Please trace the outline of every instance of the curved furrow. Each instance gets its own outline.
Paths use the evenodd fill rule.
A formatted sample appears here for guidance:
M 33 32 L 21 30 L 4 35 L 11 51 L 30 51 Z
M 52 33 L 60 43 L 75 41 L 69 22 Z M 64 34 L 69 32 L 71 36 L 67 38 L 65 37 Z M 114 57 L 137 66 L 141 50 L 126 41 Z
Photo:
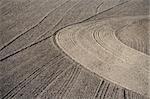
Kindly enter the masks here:
M 120 44 L 116 45 L 117 44 L 117 42 L 114 43 L 114 42 L 112 43 L 112 41 L 115 41 L 112 39 L 112 41 L 111 41 L 111 38 L 113 38 L 113 36 L 111 38 L 109 38 L 110 43 L 108 42 L 108 45 L 107 42 L 103 42 L 103 38 L 101 38 L 101 39 L 97 38 L 98 41 L 99 41 L 98 44 L 100 44 L 101 43 L 101 46 L 103 46 L 102 48 L 104 48 L 104 50 L 108 50 L 110 54 L 111 54 L 110 52 L 113 52 L 114 54 L 118 55 L 120 59 L 124 61 L 124 59 L 120 57 L 119 52 L 118 52 L 120 49 L 118 48 L 119 46 L 118 46 Z M 130 60 L 130 59 L 128 59 L 128 56 L 126 60 L 126 62 L 128 62 L 128 63 L 132 63 Z M 101 35 L 102 33 L 97 32 L 99 35 Z M 110 46 L 111 43 L 113 45 L 113 47 Z M 79 34 L 81 36 L 83 32 Z M 111 51 L 112 47 L 114 50 Z M 103 37 L 103 36 L 98 36 L 98 37 Z M 126 56 L 121 56 L 125 58 Z M 115 44 L 117 47 L 114 46 Z M 114 48 L 117 48 L 117 49 L 114 49 Z M 106 28 L 107 31 L 108 29 Z M 82 41 L 80 41 L 81 43 Z M 119 49 L 118 51 L 117 49 Z M 122 52 L 120 52 L 121 54 Z M 131 57 L 130 55 L 129 57 Z M 103 57 L 104 58 L 104 56 Z M 100 29 L 101 29 L 101 28 Z M 105 37 L 104 37 L 105 38 Z M 102 40 L 101 40 L 102 39 Z M 106 39 L 107 40 L 107 39 Z M 100 40 L 100 41 L 99 40 Z M 123 48 L 122 48 L 123 49 Z M 117 50 L 117 51 L 116 50 Z M 116 52 L 116 53 L 115 53 Z M 125 54 L 126 55 L 126 54 Z M 133 61 L 133 60 L 132 61 Z
M 73 85 L 73 84 L 76 80 L 79 74 L 81 69 L 78 67 L 72 72 L 72 74 L 70 76 L 68 81 L 66 81 L 62 87 L 62 89 L 61 87 L 59 91 L 58 89 L 58 95 L 55 97 L 64 97 L 65 94 L 68 89 L 72 87 L 70 86 Z
M 8 48 L 2 51 L 0 55 L 2 59 L 0 60 L 6 60 L 4 59 L 8 58 L 13 55 L 18 54 L 15 52 L 21 52 L 18 50 L 22 50 L 25 47 L 31 44 L 31 43 L 35 43 L 44 36 L 46 35 L 48 36 L 51 34 L 55 33 L 55 30 L 57 26 L 61 23 L 62 23 L 62 22 L 65 17 L 66 20 L 65 16 L 67 16 L 68 12 L 71 12 L 73 8 L 74 8 L 80 4 L 81 4 L 82 0 L 77 0 L 79 1 L 67 1 L 61 5 L 57 8 L 47 14 L 46 17 L 43 18 L 42 21 L 41 21 L 34 26 L 32 27 L 34 28 L 30 27 L 32 28 L 28 30 L 19 36 L 17 36 L 14 40 L 13 39 L 11 43 L 10 41 L 10 44 L 13 43 L 12 45 L 7 44 L 10 46 Z M 45 28 L 45 24 L 44 26 L 42 25 L 46 23 L 48 27 L 49 25 L 49 29 Z M 57 13 L 59 17 L 60 16 L 59 18 L 58 16 L 58 21 L 56 16 L 54 20 L 53 17 L 54 19 L 53 15 L 57 16 L 56 15 Z M 93 3 L 91 2 L 93 1 L 88 1 L 89 4 Z M 32 33 L 31 37 L 28 37 L 30 33 L 31 35 Z M 52 22 L 47 22 L 47 21 L 51 21 Z M 54 21 L 54 25 L 52 24 Z M 59 9 L 64 9 L 62 10 Z M 60 11 L 61 13 L 58 12 Z M 96 6 L 95 4 L 94 6 Z M 92 9 L 91 7 L 90 9 Z M 62 17 L 61 15 L 62 13 Z M 46 34 L 50 34 L 48 35 Z
M 147 49 L 146 46 L 148 46 L 147 43 L 148 41 L 147 40 L 149 39 L 148 34 L 149 31 L 148 30 L 149 26 L 148 25 L 149 19 L 147 15 L 147 21 L 145 22 L 146 19 L 141 19 L 136 21 L 129 25 L 124 27 L 119 30 L 120 33 L 116 33 L 118 34 L 116 35 L 120 41 L 127 45 L 128 46 L 135 49 L 136 50 L 140 51 L 146 54 L 147 54 L 149 53 L 145 52 L 146 51 L 142 49 Z M 125 39 L 128 38 L 132 40 L 133 39 L 132 45 L 133 44 L 131 47 L 128 43 L 129 43 L 129 40 Z M 143 24 L 147 25 L 147 27 L 144 27 Z M 138 46 L 135 45 L 140 45 Z
M 130 64 L 134 64 L 132 63 L 137 61 L 133 59 L 139 57 L 140 59 L 141 56 L 137 54 L 136 54 L 134 50 L 130 49 L 132 50 L 128 49 L 128 47 L 122 46 L 122 44 L 116 40 L 116 38 L 113 32 L 109 35 L 111 36 L 108 38 L 107 37 L 105 41 L 104 42 L 103 38 L 102 39 L 100 42 L 106 43 L 104 44 L 106 45 L 105 48 L 114 54 L 121 59 L 124 59 L 124 61 Z M 140 62 L 144 64 L 146 62 L 142 60 Z M 134 52 L 135 54 L 134 55 L 136 56 L 131 57 L 133 56 L 131 56 Z M 98 37 L 105 37 L 101 35 Z M 110 40 L 108 41 L 106 41 L 108 39 Z M 145 68 L 148 69 L 148 68 L 149 67 Z M 101 34 L 100 32 L 99 34 Z M 121 57 L 120 55 L 121 53 Z M 142 58 L 144 58 L 143 56 Z M 98 39 L 99 41 L 99 38 Z
M 150 71 L 149 70 L 149 65 L 147 64 L 147 60 L 150 60 L 149 56 L 148 56 L 130 48 L 119 41 L 114 32 L 118 29 L 114 30 L 112 29 L 111 22 L 117 24 L 117 21 L 109 19 L 101 22 L 95 22 L 96 25 L 93 25 L 94 21 L 93 23 L 85 23 L 68 27 L 62 30 L 56 35 L 56 39 L 59 46 L 71 57 L 75 60 L 80 63 L 87 68 L 103 77 L 112 81 L 113 82 L 117 83 L 117 84 L 132 90 L 142 94 L 148 95 L 149 81 L 148 75 Z M 127 19 L 124 21 L 132 21 L 131 19 Z M 117 78 L 116 75 L 120 75 Z M 142 59 L 140 60 L 136 61 L 138 60 L 136 59 Z M 74 46 L 70 48 L 70 46 Z M 69 46 L 66 45 L 71 45 Z
M 108 49 L 111 51 L 112 48 L 115 48 L 115 46 L 112 46 L 112 47 L 110 46 L 110 48 L 106 46 L 107 44 L 110 44 L 110 43 L 107 43 L 107 41 L 105 41 L 106 45 L 103 44 L 104 42 L 103 42 L 104 40 L 102 40 L 98 42 L 102 42 L 101 45 L 103 45 L 103 47 L 104 47 Z M 113 42 L 113 44 L 116 44 L 115 42 L 113 42 L 114 41 L 108 38 L 106 40 L 111 40 Z M 128 65 L 128 64 L 125 64 L 124 67 L 127 65 L 128 67 L 133 65 Z M 104 36 L 101 35 L 101 36 L 98 37 L 106 38 Z M 145 69 L 143 69 L 143 71 L 147 72 L 147 70 L 145 71 Z M 119 51 L 116 49 L 116 52 Z M 114 52 L 115 50 L 112 51 L 115 54 Z M 112 63 L 110 63 L 113 66 Z M 119 64 L 119 62 L 117 62 Z M 99 33 L 102 34 L 102 33 Z M 113 38 L 113 37 L 110 37 Z M 100 40 L 100 39 L 99 39 Z M 120 64 L 121 65 L 121 64 Z M 139 68 L 139 67 L 138 67 Z M 136 74 L 137 74 L 137 73 Z
M 150 87 L 149 80 L 149 64 L 150 58 L 148 52 L 148 44 L 145 31 L 148 31 L 149 16 L 149 4 L 148 0 L 42 0 L 0 0 L 2 3 L 0 15 L 1 19 L 0 28 L 1 35 L 0 40 L 0 98 L 5 99 L 60 99 L 99 99 L 97 98 L 106 99 L 146 99 L 150 95 L 149 91 Z
M 56 80 L 49 84 L 41 93 L 42 94 L 40 94 L 35 98 L 40 99 L 45 99 L 45 97 L 50 98 L 62 98 L 65 94 L 67 90 L 71 88 L 71 86 L 76 80 L 76 79 L 78 76 L 81 70 L 81 68 L 75 65 L 71 67 L 63 72 L 60 76 L 56 78 Z M 67 79 L 64 79 L 65 78 Z

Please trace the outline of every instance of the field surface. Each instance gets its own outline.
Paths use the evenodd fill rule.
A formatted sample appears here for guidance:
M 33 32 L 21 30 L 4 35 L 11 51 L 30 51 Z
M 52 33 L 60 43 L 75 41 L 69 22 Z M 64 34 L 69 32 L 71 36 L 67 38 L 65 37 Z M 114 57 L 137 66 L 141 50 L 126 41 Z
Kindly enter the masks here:
M 0 99 L 149 99 L 150 95 L 150 24 L 150 5 L 149 0 L 0 0 Z

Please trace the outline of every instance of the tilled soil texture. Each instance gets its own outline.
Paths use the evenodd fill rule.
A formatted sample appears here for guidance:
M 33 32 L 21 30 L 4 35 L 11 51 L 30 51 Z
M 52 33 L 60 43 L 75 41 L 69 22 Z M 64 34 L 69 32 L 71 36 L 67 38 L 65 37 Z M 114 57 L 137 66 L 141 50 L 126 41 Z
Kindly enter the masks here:
M 0 0 L 0 71 L 0 98 L 3 99 L 147 99 L 149 90 L 147 86 L 149 79 L 149 43 L 148 25 L 149 15 L 149 0 Z M 76 35 L 76 31 L 80 30 L 84 24 L 89 26 L 92 28 L 83 37 L 81 34 L 82 38 L 88 36 L 93 27 L 95 27 L 97 22 L 105 21 L 106 20 L 114 20 L 111 24 L 112 28 L 117 31 L 115 35 L 118 41 L 120 41 L 123 47 L 120 47 L 124 50 L 117 50 L 111 47 L 107 47 L 109 50 L 114 51 L 114 57 L 118 57 L 114 63 L 120 62 L 119 59 L 126 60 L 126 67 L 131 66 L 129 73 L 136 71 L 133 67 L 140 67 L 139 72 L 147 71 L 143 73 L 143 78 L 132 83 L 133 86 L 128 87 L 127 84 L 133 81 L 126 79 L 125 83 L 126 85 L 122 85 L 121 83 L 127 75 L 123 76 L 116 73 L 112 74 L 112 76 L 116 75 L 118 79 L 120 77 L 122 79 L 113 80 L 108 78 L 102 70 L 98 72 L 94 72 L 95 67 L 92 67 L 93 71 L 75 59 L 62 48 L 57 40 L 57 35 L 65 29 L 68 29 Z M 101 38 L 101 37 L 99 32 L 90 33 L 96 36 L 97 42 L 102 43 L 99 40 L 103 39 L 106 46 L 111 41 Z M 127 52 L 123 49 L 130 49 L 129 51 L 131 58 L 129 58 L 128 54 L 120 54 L 123 52 Z M 73 48 L 77 42 L 71 41 L 74 45 L 73 46 L 66 43 L 69 49 Z M 84 50 L 81 55 L 83 57 L 88 55 Z M 81 23 L 81 27 L 75 30 L 70 30 L 79 26 L 77 25 Z M 138 85 L 142 86 L 136 91 L 134 87 Z M 140 21 L 133 18 L 133 17 L 142 18 Z M 109 61 L 109 56 L 112 58 L 108 53 L 108 64 L 113 61 Z M 136 20 L 130 23 L 130 18 Z M 94 53 L 91 57 L 98 57 Z M 141 57 L 136 61 L 136 56 Z M 112 42 L 110 43 L 114 46 L 117 45 Z M 100 67 L 103 63 L 96 65 Z M 130 59 L 134 57 L 134 62 Z M 109 31 L 109 26 L 107 27 L 108 23 L 106 27 Z M 75 47 L 79 49 L 80 51 L 80 47 Z M 101 31 L 99 27 L 98 31 Z M 103 32 L 106 29 L 102 29 Z M 103 60 L 107 57 L 102 58 L 100 55 Z M 138 29 L 136 33 L 134 32 Z M 125 69 L 127 73 L 129 72 Z M 145 82 L 144 84 L 140 82 Z
M 129 18 L 131 17 L 124 17 L 126 18 L 113 19 L 109 18 L 109 19 L 98 22 L 98 21 L 94 22 L 94 21 L 90 22 L 86 22 L 71 26 L 68 27 L 64 29 L 60 30 L 56 36 L 56 40 L 60 47 L 73 59 L 80 63 L 84 66 L 90 70 L 103 77 L 119 85 L 142 94 L 147 95 L 149 94 L 149 72 L 148 61 L 150 61 L 150 57 L 146 54 L 138 51 L 127 46 L 118 40 L 116 33 L 119 33 L 120 27 L 122 27 L 126 25 L 132 24 L 136 22 L 144 20 L 145 19 L 136 19 L 135 17 Z M 124 32 L 127 33 L 131 34 L 128 30 Z M 145 42 L 146 39 L 141 40 Z M 137 33 L 139 32 L 134 32 Z M 143 48 L 142 46 L 141 49 Z

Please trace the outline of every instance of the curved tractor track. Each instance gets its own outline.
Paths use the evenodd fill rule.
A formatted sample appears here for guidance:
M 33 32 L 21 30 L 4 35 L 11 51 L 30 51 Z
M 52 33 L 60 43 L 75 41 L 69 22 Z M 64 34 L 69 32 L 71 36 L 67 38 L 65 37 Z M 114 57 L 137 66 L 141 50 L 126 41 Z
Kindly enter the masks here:
M 60 47 L 73 59 L 80 63 L 84 66 L 90 70 L 111 81 L 116 83 L 121 86 L 123 86 L 129 89 L 137 92 L 143 94 L 148 95 L 149 89 L 150 89 L 149 84 L 149 80 L 148 76 L 150 71 L 149 68 L 148 62 L 150 58 L 149 56 L 136 50 L 132 49 L 127 46 L 126 46 L 119 41 L 115 34 L 119 27 L 118 28 L 118 23 L 121 23 L 120 26 L 131 24 L 136 21 L 140 21 L 143 19 L 139 19 L 129 18 L 127 16 L 127 20 L 126 18 L 121 19 L 109 19 L 98 22 L 99 21 L 93 22 L 89 22 L 71 26 L 59 31 L 59 32 L 56 36 L 57 42 Z M 130 33 L 128 30 L 125 32 Z
M 148 99 L 150 90 L 149 81 L 149 60 L 150 62 L 149 49 L 149 0 L 0 0 L 0 75 L 0 99 Z

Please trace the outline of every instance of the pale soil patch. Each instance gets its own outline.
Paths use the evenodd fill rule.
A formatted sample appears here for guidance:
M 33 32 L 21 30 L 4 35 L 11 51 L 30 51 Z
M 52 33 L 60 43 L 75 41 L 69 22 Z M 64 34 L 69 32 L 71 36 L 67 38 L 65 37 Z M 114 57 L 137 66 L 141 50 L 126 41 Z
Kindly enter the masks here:
M 150 86 L 149 85 L 149 72 L 150 74 L 149 66 L 150 56 L 131 48 L 130 47 L 125 45 L 121 42 L 120 42 L 116 36 L 115 32 L 122 26 L 132 24 L 132 23 L 137 21 L 141 21 L 141 19 L 135 18 L 125 17 L 127 18 L 114 19 L 110 19 L 99 22 L 89 22 L 70 26 L 60 31 L 59 32 L 56 36 L 56 40 L 58 44 L 71 58 L 80 63 L 87 68 L 101 76 L 117 84 L 137 92 L 142 94 L 144 95 L 148 95 Z M 130 33 L 127 29 L 125 32 Z M 121 24 L 118 27 L 117 24 Z M 135 33 L 137 32 L 133 32 L 131 33 Z M 134 28 L 137 29 L 139 28 Z

